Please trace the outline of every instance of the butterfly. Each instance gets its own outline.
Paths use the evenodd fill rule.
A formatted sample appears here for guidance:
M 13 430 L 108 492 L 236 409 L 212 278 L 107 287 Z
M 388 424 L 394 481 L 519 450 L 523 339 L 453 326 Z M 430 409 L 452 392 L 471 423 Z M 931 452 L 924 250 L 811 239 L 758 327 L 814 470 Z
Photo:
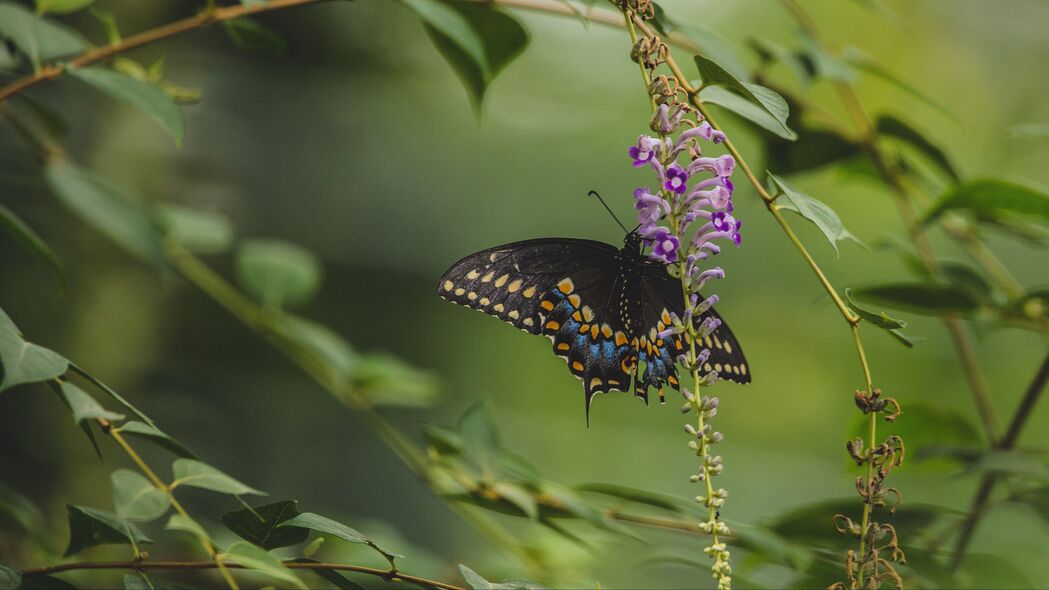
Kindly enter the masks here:
M 625 238 L 622 250 L 604 242 L 571 238 L 539 238 L 493 247 L 467 256 L 450 267 L 440 279 L 437 292 L 443 299 L 490 314 L 531 334 L 547 336 L 553 342 L 553 352 L 566 361 L 571 372 L 583 381 L 587 416 L 594 395 L 615 390 L 627 392 L 633 383 L 634 395 L 648 402 L 648 388 L 657 388 L 662 402 L 665 382 L 680 390 L 674 360 L 689 348 L 684 335 L 678 334 L 662 339 L 657 335 L 672 325 L 671 313 L 683 317 L 684 299 L 680 281 L 669 275 L 665 264 L 649 259 L 643 252 L 642 236 L 632 231 Z M 750 370 L 739 342 L 724 322 L 699 344 L 711 351 L 701 370 L 702 375 L 715 370 L 721 378 L 743 384 L 751 382 Z M 706 317 L 721 318 L 712 308 L 693 320 L 699 325 Z

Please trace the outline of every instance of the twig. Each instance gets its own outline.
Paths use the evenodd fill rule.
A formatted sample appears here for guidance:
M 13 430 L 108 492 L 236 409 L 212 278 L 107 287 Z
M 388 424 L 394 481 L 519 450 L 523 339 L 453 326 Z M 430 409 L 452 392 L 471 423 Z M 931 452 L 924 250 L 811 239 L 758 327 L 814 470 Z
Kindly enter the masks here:
M 145 560 L 129 562 L 88 562 L 72 563 L 20 570 L 23 576 L 55 574 L 68 571 L 117 569 L 140 570 L 165 569 L 170 570 L 200 570 L 211 569 L 222 566 L 212 562 L 151 561 Z M 349 571 L 371 575 L 395 582 L 400 581 L 445 590 L 466 590 L 461 586 L 404 573 L 398 570 L 389 570 L 348 564 L 332 563 L 312 563 L 287 561 L 282 564 L 290 569 Z M 241 565 L 234 563 L 226 563 L 225 567 L 233 569 L 248 569 Z
M 1026 391 L 1010 422 L 1009 427 L 1001 441 L 997 446 L 997 450 L 1010 450 L 1015 447 L 1021 432 L 1030 416 L 1035 405 L 1042 394 L 1049 379 L 1049 355 L 1047 355 Z M 993 489 L 999 479 L 1000 473 L 988 473 L 983 478 L 971 505 L 968 515 L 962 527 L 951 558 L 952 567 L 957 568 L 964 560 L 968 547 L 971 542 L 977 526 L 987 509 Z

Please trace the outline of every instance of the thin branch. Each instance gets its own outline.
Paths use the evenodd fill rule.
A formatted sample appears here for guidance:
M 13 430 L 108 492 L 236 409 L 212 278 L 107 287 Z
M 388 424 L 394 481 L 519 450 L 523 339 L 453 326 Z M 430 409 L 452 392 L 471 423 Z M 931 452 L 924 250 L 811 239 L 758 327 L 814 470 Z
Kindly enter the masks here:
M 115 569 L 140 570 L 204 570 L 219 567 L 215 562 L 152 561 L 144 560 L 128 562 L 88 562 L 72 563 L 20 570 L 23 576 L 44 575 L 80 570 L 104 570 Z M 422 586 L 448 590 L 465 590 L 463 587 L 448 583 L 408 574 L 395 570 L 389 570 L 348 564 L 332 563 L 314 563 L 287 561 L 283 565 L 290 569 L 348 571 L 376 576 L 392 582 L 406 582 Z M 237 563 L 227 563 L 226 567 L 233 569 L 249 569 Z
M 249 15 L 313 3 L 317 3 L 322 0 L 269 0 L 265 2 L 249 3 L 203 11 L 195 16 L 176 21 L 126 38 L 114 43 L 87 51 L 69 62 L 48 65 L 33 74 L 26 76 L 0 88 L 0 102 L 40 83 L 60 77 L 68 69 L 86 66 L 109 58 L 129 50 L 208 25 Z
M 1001 441 L 996 447 L 1000 450 L 1009 450 L 1015 447 L 1021 432 L 1049 381 L 1049 355 L 1048 353 L 1027 389 L 1010 422 L 1009 427 Z M 993 489 L 999 479 L 1000 473 L 988 473 L 982 480 L 960 533 L 951 558 L 952 567 L 958 567 L 964 560 L 968 547 L 971 542 L 978 524 L 987 511 Z

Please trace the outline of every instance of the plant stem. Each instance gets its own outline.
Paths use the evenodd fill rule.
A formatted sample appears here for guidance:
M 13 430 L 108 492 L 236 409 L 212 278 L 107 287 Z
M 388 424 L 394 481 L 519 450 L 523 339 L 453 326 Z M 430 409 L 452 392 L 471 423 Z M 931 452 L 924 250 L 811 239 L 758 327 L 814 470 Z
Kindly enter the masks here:
M 852 332 L 859 359 L 863 370 L 868 398 L 873 397 L 873 385 L 871 373 L 859 333 L 859 326 L 853 323 Z M 870 525 L 874 499 L 872 494 L 868 494 L 865 498 L 861 521 L 860 532 L 861 530 L 859 553 L 861 557 L 865 555 L 866 549 L 867 530 Z M 877 412 L 870 412 L 868 416 L 868 436 L 867 449 L 874 449 L 877 444 Z M 872 482 L 874 475 L 873 456 L 868 456 L 866 463 L 866 482 Z M 856 575 L 858 579 L 863 580 L 863 570 Z M 876 562 L 874 568 L 878 568 Z
M 173 495 L 169 486 L 163 482 L 120 433 L 109 421 L 99 417 L 98 422 L 103 432 L 109 435 L 125 452 L 158 490 L 165 492 L 168 496 L 174 510 L 184 518 L 192 520 L 188 513 Z M 233 590 L 238 590 L 238 586 L 227 566 L 218 558 L 216 549 L 207 537 L 199 536 L 198 540 L 207 553 L 214 561 L 210 565 L 218 568 L 228 586 Z
M 1020 435 L 1032 412 L 1035 405 L 1045 389 L 1049 376 L 1049 354 L 1047 354 L 1027 389 L 1010 422 L 1008 430 L 997 446 L 997 450 L 1010 450 L 1015 447 Z M 987 510 L 993 489 L 999 478 L 999 473 L 989 473 L 982 479 L 958 538 L 951 557 L 952 568 L 958 568 L 964 560 L 968 547 L 971 542 L 978 524 Z
M 119 569 L 138 570 L 162 569 L 167 570 L 205 570 L 223 566 L 212 562 L 151 561 L 150 560 L 126 562 L 88 562 L 72 563 L 36 568 L 22 569 L 21 573 L 26 576 L 35 575 L 46 575 L 70 571 Z M 367 574 L 393 582 L 406 582 L 429 588 L 436 588 L 444 590 L 465 590 L 463 587 L 448 583 L 417 576 L 406 574 L 398 570 L 388 570 L 356 565 L 336 563 L 314 563 L 287 561 L 283 565 L 290 569 L 348 571 Z M 233 569 L 245 569 L 242 565 L 230 562 L 225 567 Z

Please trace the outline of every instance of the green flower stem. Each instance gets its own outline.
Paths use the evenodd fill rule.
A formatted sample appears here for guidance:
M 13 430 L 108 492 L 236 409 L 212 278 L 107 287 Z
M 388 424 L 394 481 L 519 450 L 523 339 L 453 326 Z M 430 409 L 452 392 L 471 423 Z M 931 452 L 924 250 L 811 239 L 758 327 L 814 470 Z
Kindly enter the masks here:
M 171 492 L 171 486 L 163 482 L 120 433 L 119 429 L 114 427 L 109 421 L 100 417 L 97 421 L 103 432 L 109 435 L 125 452 L 155 487 L 168 494 L 172 506 L 175 511 L 186 519 L 193 520 Z M 239 586 L 226 565 L 217 556 L 217 551 L 209 539 L 199 535 L 198 540 L 207 553 L 213 560 L 208 566 L 217 568 L 231 590 L 239 590 Z M 136 561 L 135 563 L 144 563 Z
M 869 494 L 865 499 L 861 519 L 859 553 L 861 557 L 861 570 L 857 575 L 858 580 L 863 580 L 862 559 L 866 551 L 867 530 L 870 524 L 874 505 L 873 494 Z M 851 329 L 865 378 L 866 389 L 868 397 L 872 397 L 874 391 L 871 373 L 864 351 L 857 324 L 853 324 Z M 874 449 L 877 444 L 877 424 L 878 412 L 869 412 L 868 417 L 868 440 L 867 445 L 868 449 Z M 867 456 L 865 482 L 872 482 L 874 475 L 873 457 Z M 873 565 L 876 575 L 877 561 Z
M 22 576 L 47 575 L 69 571 L 86 570 L 106 570 L 115 569 L 138 570 L 205 570 L 223 566 L 213 562 L 152 561 L 144 560 L 129 562 L 81 562 L 21 570 Z M 417 585 L 424 588 L 437 588 L 443 590 L 465 590 L 463 587 L 448 583 L 407 574 L 397 570 L 388 570 L 342 563 L 315 563 L 287 561 L 282 564 L 289 569 L 347 571 L 371 575 L 393 582 L 404 582 Z M 242 565 L 230 562 L 224 567 L 232 569 L 245 569 Z

